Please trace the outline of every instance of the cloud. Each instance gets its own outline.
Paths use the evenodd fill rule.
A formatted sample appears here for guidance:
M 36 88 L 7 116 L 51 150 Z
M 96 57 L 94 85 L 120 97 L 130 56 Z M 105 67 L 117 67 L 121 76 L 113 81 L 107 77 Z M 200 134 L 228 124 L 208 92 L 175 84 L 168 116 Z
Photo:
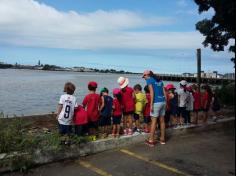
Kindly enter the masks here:
M 187 7 L 188 5 L 187 1 L 185 0 L 178 0 L 177 3 L 178 6 L 183 7 Z
M 140 32 L 134 31 L 137 29 L 141 29 L 147 27 L 155 27 L 173 24 L 175 21 L 171 18 L 151 16 L 147 16 L 124 10 L 106 11 L 100 10 L 89 13 L 81 13 L 73 11 L 66 12 L 60 11 L 52 7 L 34 0 L 0 0 L 0 44 L 7 45 L 52 48 L 79 49 L 87 49 L 91 50 L 102 49 L 151 49 L 174 48 L 195 48 L 201 46 L 202 36 L 195 32 L 149 32 L 141 30 Z

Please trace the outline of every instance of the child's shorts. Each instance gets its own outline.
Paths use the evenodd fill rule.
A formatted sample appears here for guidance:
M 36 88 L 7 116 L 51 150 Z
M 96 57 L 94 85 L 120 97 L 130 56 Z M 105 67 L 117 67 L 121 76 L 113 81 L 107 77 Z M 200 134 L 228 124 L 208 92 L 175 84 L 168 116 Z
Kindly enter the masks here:
M 140 115 L 135 113 L 134 113 L 133 117 L 135 121 L 139 120 L 140 119 Z
M 72 132 L 72 126 L 70 125 L 65 125 L 59 124 L 58 129 L 59 127 L 59 134 L 64 135 L 70 135 Z
M 132 115 L 134 114 L 134 111 L 130 111 L 128 112 L 123 112 L 124 117 L 125 116 Z
M 144 116 L 144 122 L 145 124 L 149 124 L 151 121 L 151 117 L 149 116 Z
M 101 126 L 107 126 L 111 125 L 111 116 L 101 116 L 99 124 Z
M 88 124 L 88 128 L 91 128 L 98 129 L 99 123 L 98 121 L 92 122 L 90 121 Z
M 120 125 L 122 116 L 114 116 L 113 115 L 112 120 L 113 125 Z

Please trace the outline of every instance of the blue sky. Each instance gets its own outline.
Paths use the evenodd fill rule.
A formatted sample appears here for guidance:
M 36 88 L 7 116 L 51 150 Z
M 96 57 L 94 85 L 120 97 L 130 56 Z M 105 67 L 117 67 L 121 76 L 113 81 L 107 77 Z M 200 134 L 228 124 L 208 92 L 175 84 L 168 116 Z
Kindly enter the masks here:
M 39 60 L 44 64 L 54 64 L 62 66 L 83 66 L 97 68 L 111 68 L 137 72 L 141 72 L 146 69 L 151 69 L 155 72 L 162 73 L 173 73 L 196 72 L 196 48 L 202 48 L 203 57 L 202 66 L 203 70 L 208 71 L 212 71 L 216 70 L 221 73 L 234 72 L 233 65 L 230 59 L 233 55 L 227 51 L 223 52 L 213 52 L 208 48 L 204 48 L 201 44 L 204 38 L 200 33 L 195 30 L 195 23 L 201 19 L 211 17 L 214 13 L 212 10 L 202 15 L 198 14 L 196 4 L 191 0 L 102 0 L 0 0 L 0 61 L 11 63 L 36 64 Z

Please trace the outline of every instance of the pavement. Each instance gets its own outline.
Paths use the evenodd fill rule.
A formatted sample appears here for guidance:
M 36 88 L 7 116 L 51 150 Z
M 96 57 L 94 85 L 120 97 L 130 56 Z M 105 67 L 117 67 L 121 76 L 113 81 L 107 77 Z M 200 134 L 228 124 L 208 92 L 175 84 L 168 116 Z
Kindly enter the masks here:
M 75 160 L 70 160 L 44 165 L 30 170 L 27 174 L 17 173 L 7 173 L 2 176 L 83 176 L 160 176 L 170 176 L 179 175 L 186 176 L 190 175 L 197 176 L 228 176 L 235 175 L 235 131 L 233 127 L 228 129 L 216 129 L 202 132 L 188 133 L 170 137 L 165 145 L 158 144 L 156 147 L 152 148 L 143 143 L 139 143 L 135 145 L 130 145 L 130 146 L 108 151 L 85 157 L 81 157 Z

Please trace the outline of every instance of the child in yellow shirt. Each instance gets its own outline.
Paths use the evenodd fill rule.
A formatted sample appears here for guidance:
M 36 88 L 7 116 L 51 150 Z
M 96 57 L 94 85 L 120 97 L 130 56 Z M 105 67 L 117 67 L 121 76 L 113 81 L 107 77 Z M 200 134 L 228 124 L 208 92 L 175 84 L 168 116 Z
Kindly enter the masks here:
M 141 133 L 140 124 L 140 119 L 143 115 L 143 111 L 146 104 L 147 103 L 146 96 L 142 91 L 142 86 L 139 84 L 138 84 L 134 86 L 135 100 L 135 108 L 134 117 L 135 125 L 134 132 L 136 131 L 140 133 Z

